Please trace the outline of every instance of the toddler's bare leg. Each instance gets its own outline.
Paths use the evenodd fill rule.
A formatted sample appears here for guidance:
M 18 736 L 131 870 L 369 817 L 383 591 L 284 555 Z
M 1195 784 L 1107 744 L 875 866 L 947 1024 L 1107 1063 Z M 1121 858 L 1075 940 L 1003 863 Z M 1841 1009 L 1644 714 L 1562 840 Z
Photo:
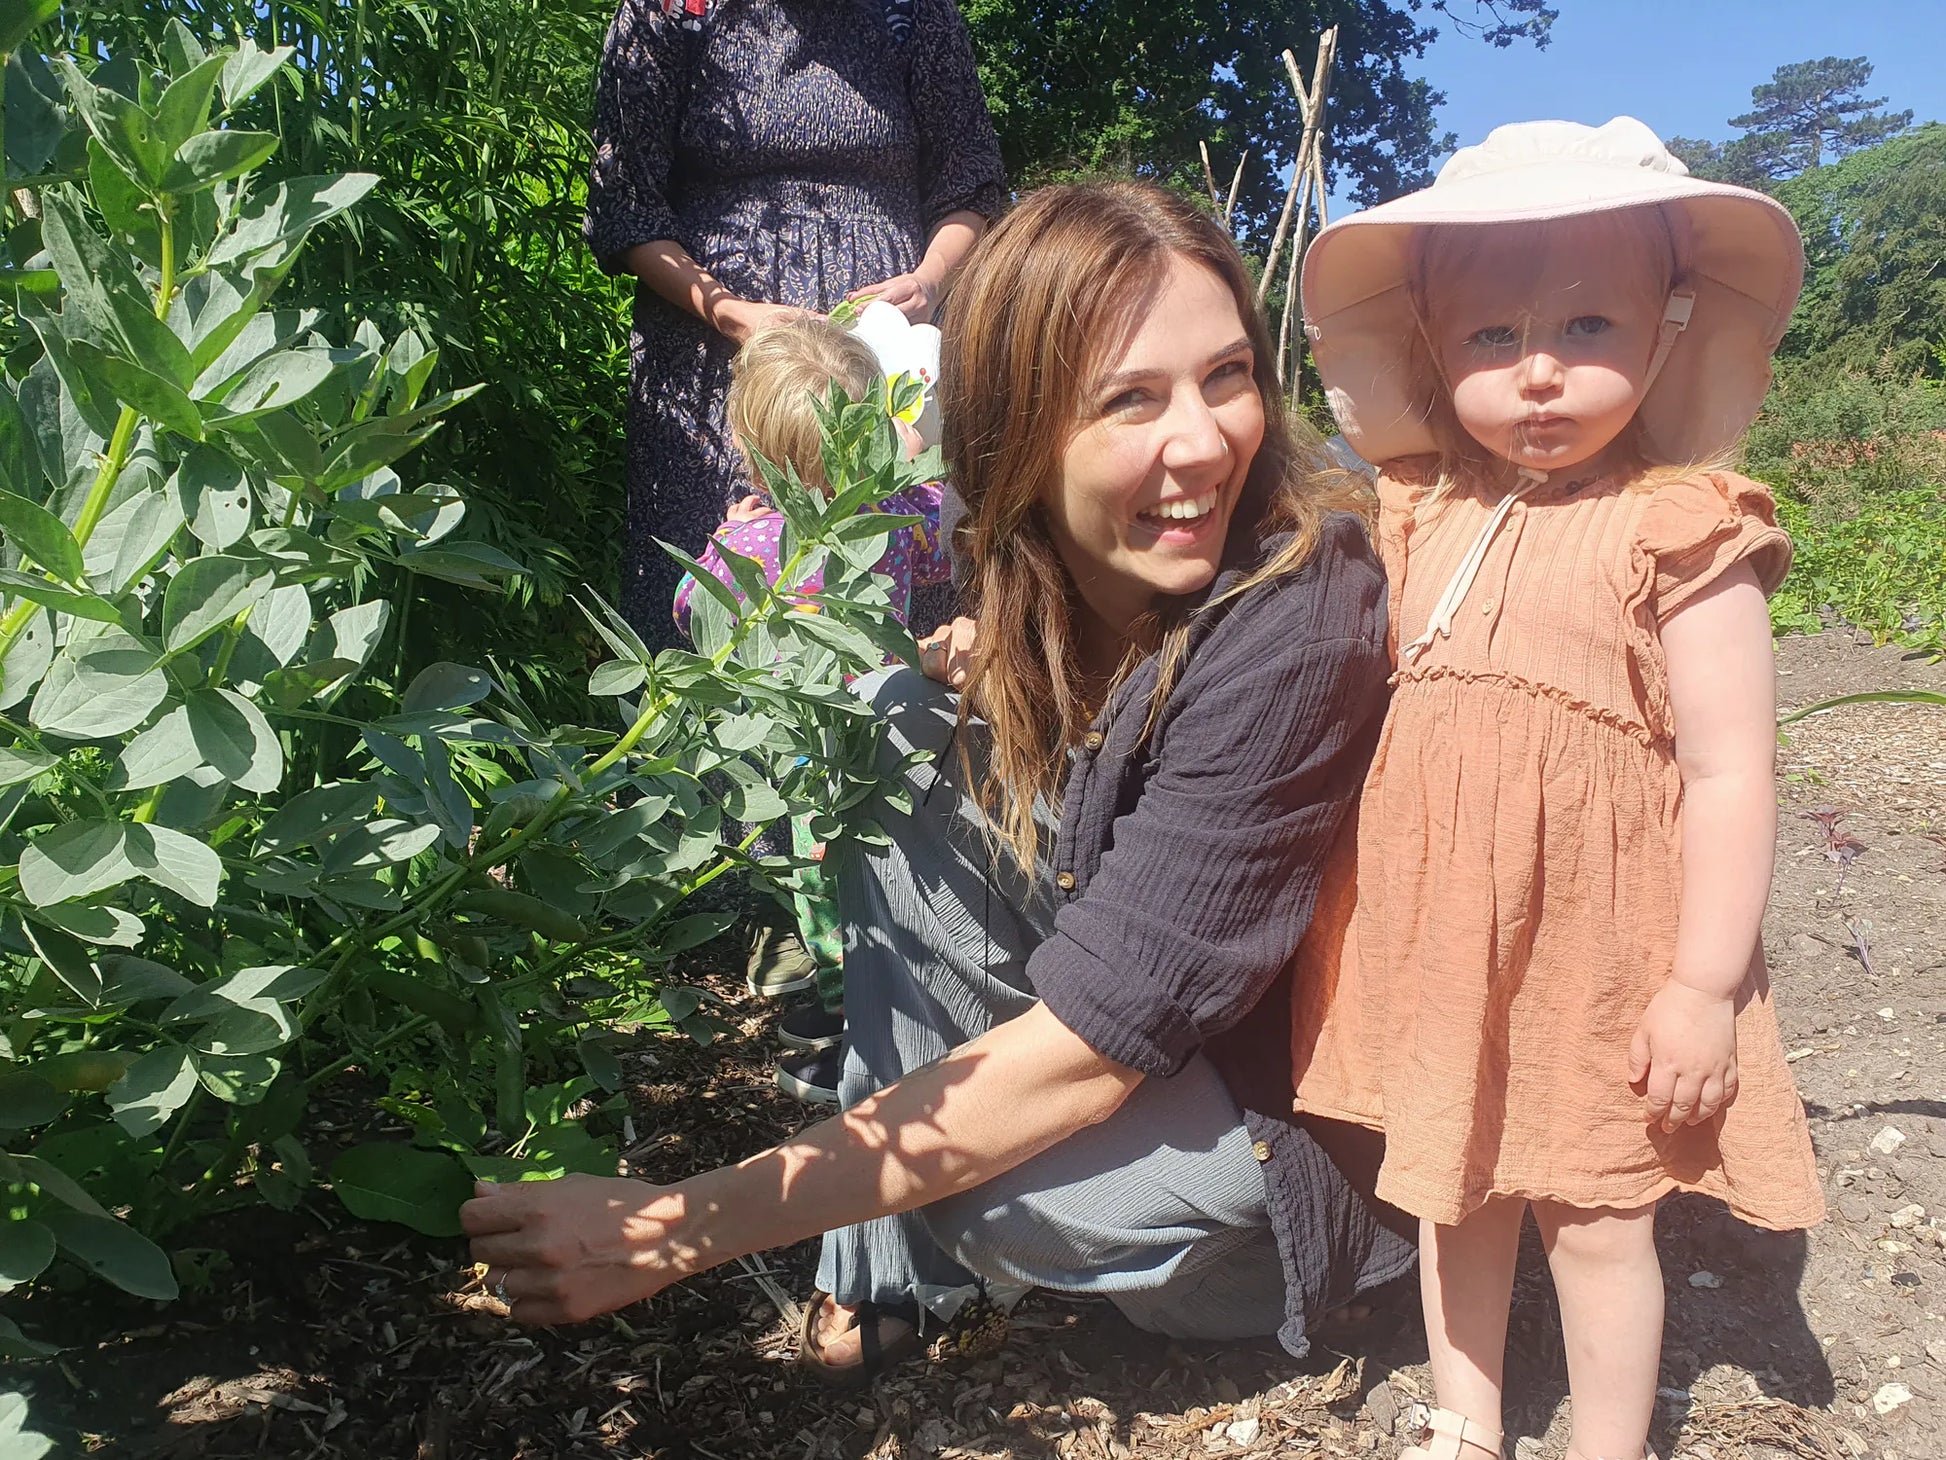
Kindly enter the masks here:
M 1573 1460 L 1643 1460 L 1653 1413 L 1663 1323 L 1664 1289 L 1653 1241 L 1654 1205 L 1630 1210 L 1574 1208 L 1554 1203 L 1535 1203 L 1535 1213 L 1555 1281 L 1561 1312 L 1573 1407 L 1573 1429 L 1569 1453 Z
M 1500 1432 L 1503 1376 L 1509 1309 L 1521 1221 L 1527 1204 L 1521 1199 L 1496 1198 L 1454 1227 L 1421 1222 L 1421 1285 L 1437 1404 L 1462 1416 L 1489 1435 Z M 1469 1443 L 1461 1446 L 1461 1460 L 1493 1460 L 1493 1450 Z

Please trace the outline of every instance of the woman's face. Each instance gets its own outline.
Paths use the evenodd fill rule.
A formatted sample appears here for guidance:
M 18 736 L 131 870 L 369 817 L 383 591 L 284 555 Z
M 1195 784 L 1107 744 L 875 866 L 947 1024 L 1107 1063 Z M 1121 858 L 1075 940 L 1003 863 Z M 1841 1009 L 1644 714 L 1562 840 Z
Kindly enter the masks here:
M 1265 429 L 1264 404 L 1252 374 L 1255 355 L 1235 300 L 1221 277 L 1197 262 L 1173 257 L 1130 337 L 1105 353 L 1081 391 L 1077 425 L 1062 454 L 1058 476 L 1043 503 L 1053 540 L 1086 605 L 1114 632 L 1123 632 L 1161 596 L 1189 594 L 1210 585 L 1216 575 L 1232 513 Z

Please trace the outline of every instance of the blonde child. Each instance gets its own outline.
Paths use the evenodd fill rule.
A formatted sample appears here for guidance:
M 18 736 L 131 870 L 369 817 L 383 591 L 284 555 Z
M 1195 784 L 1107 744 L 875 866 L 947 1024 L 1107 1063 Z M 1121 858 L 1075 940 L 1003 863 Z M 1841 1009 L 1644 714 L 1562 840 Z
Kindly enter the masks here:
M 1765 1228 L 1802 1228 L 1824 1214 L 1805 1121 L 1776 1032 L 1759 940 L 1775 836 L 1773 664 L 1765 597 L 1785 575 L 1791 552 L 1764 487 L 1720 469 L 1758 407 L 1802 277 L 1802 248 L 1788 213 L 1760 194 L 1692 178 L 1643 124 L 1624 117 L 1597 129 L 1556 121 L 1504 127 L 1455 156 L 1430 189 L 1343 221 L 1318 237 L 1304 269 L 1303 301 L 1320 373 L 1347 437 L 1379 469 L 1380 543 L 1390 580 L 1397 688 L 1361 804 L 1357 910 L 1338 976 L 1301 989 L 1295 1036 L 1302 1107 L 1384 1128 L 1388 1144 L 1377 1193 L 1421 1219 L 1422 1287 L 1438 1406 L 1410 1460 L 1490 1460 L 1500 1454 L 1503 1359 L 1518 1232 L 1533 1213 L 1559 1293 L 1573 1407 L 1572 1460 L 1643 1460 L 1654 1405 L 1664 1307 L 1652 1228 L 1656 1201 L 1671 1190 L 1703 1191 Z
M 821 434 L 814 403 L 826 398 L 834 382 L 855 402 L 869 398 L 886 366 L 864 338 L 821 316 L 805 314 L 758 332 L 747 341 L 734 361 L 726 414 L 752 486 L 763 490 L 756 458 L 793 468 L 807 489 L 826 495 Z M 760 930 L 748 979 L 753 992 L 779 996 L 816 985 L 821 1008 L 787 1013 L 779 1024 L 779 1037 L 803 1051 L 780 1060 L 776 1079 L 785 1090 L 811 1103 L 837 1103 L 838 1056 L 834 1050 L 842 1035 L 842 939 L 834 898 L 819 866 L 802 868 L 792 897 L 801 949 Z M 951 567 L 941 531 L 942 485 L 931 481 L 886 498 L 875 510 L 923 520 L 895 529 L 874 571 L 890 578 L 893 612 L 905 623 L 914 587 L 948 581 Z M 732 506 L 697 561 L 742 600 L 743 595 L 720 551 L 726 549 L 757 562 L 772 587 L 780 578 L 782 517 L 766 498 L 753 492 Z M 810 862 L 821 862 L 824 850 L 803 818 L 792 822 L 793 851 Z M 673 609 L 679 628 L 687 636 L 696 582 L 686 573 L 678 587 Z M 910 423 L 894 419 L 910 459 L 922 445 Z M 822 572 L 811 574 L 794 591 L 815 595 L 823 586 Z

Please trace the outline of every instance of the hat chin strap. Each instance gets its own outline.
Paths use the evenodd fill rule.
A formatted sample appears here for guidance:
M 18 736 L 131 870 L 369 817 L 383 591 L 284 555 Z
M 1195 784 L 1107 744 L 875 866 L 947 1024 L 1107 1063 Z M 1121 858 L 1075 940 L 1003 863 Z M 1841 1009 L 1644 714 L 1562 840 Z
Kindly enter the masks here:
M 1402 660 L 1412 664 L 1439 638 L 1450 637 L 1453 620 L 1471 587 L 1494 540 L 1516 502 L 1536 487 L 1548 483 L 1551 473 L 1523 465 L 1517 471 L 1518 487 L 1504 496 L 1481 529 L 1435 606 L 1423 634 L 1400 650 Z M 1645 398 L 1692 318 L 1695 302 L 1694 292 L 1679 290 L 1672 293 L 1666 301 L 1655 350 L 1647 369 L 1642 392 Z
M 1687 290 L 1678 290 L 1671 293 L 1665 305 L 1655 351 L 1651 358 L 1644 381 L 1642 393 L 1645 398 L 1665 366 L 1678 340 L 1691 321 L 1696 301 L 1695 293 Z

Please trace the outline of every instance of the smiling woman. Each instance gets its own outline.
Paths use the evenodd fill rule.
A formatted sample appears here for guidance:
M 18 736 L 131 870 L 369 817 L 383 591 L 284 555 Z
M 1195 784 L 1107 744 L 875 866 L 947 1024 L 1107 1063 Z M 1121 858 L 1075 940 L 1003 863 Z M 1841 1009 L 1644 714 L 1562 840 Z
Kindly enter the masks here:
M 970 512 L 961 534 L 978 607 L 965 697 L 901 668 L 859 685 L 887 722 L 883 777 L 906 791 L 875 810 L 891 844 L 851 849 L 837 876 L 846 933 L 845 1113 L 747 1161 L 661 1189 L 594 1177 L 484 1191 L 462 1218 L 517 1319 L 545 1324 L 591 1317 L 748 1252 L 826 1233 L 801 1353 L 827 1380 L 855 1382 L 914 1337 L 922 1303 L 988 1281 L 1103 1294 L 1138 1326 L 1184 1338 L 1277 1335 L 1296 1354 L 1331 1307 L 1403 1271 L 1411 1254 L 1347 1177 L 1377 1164 L 1346 1128 L 1293 1117 L 1289 1005 L 1293 980 L 1329 977 L 1345 918 L 1349 866 L 1338 845 L 1384 709 L 1384 583 L 1358 518 L 1332 511 L 1320 443 L 1283 413 L 1246 273 L 1226 233 L 1182 200 L 1142 186 L 1052 188 L 1027 197 L 974 256 L 950 306 L 942 399 L 948 461 Z M 927 662 L 954 679 L 950 654 Z

